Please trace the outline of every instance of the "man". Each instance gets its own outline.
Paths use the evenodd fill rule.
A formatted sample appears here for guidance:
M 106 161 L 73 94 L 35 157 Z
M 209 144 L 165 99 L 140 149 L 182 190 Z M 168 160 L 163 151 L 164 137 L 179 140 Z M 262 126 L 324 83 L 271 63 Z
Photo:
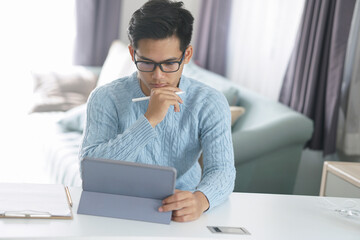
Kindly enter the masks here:
M 80 158 L 87 156 L 175 167 L 177 170 L 176 191 L 174 195 L 164 199 L 159 211 L 173 211 L 172 220 L 181 222 L 194 220 L 200 217 L 202 213 L 222 203 L 232 191 L 234 186 L 235 174 L 229 107 L 225 97 L 219 92 L 199 82 L 182 75 L 183 68 L 191 59 L 194 49 L 189 45 L 191 40 L 193 19 L 191 13 L 182 7 L 183 3 L 164 0 L 154 0 L 146 3 L 134 13 L 129 23 L 128 34 L 130 42 L 129 51 L 132 59 L 138 71 L 131 75 L 114 81 L 93 91 L 88 102 L 86 126 L 80 151 Z M 132 99 L 150 95 L 150 100 L 132 102 Z M 203 152 L 203 170 L 197 161 Z M 184 92 L 181 96 L 178 92 Z

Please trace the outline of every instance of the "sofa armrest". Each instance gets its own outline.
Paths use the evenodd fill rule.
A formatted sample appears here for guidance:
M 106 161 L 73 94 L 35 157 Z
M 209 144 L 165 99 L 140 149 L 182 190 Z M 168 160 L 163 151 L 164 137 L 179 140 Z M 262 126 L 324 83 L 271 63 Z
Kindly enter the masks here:
M 236 129 L 232 133 L 234 148 L 235 159 L 237 164 L 248 160 L 253 159 L 272 151 L 287 146 L 295 144 L 304 145 L 306 142 L 310 138 L 313 131 L 313 124 L 311 120 L 304 116 L 289 109 L 287 112 L 283 112 L 274 118 L 268 118 L 265 116 L 258 116 L 262 119 L 257 121 L 257 125 L 247 127 L 246 125 Z

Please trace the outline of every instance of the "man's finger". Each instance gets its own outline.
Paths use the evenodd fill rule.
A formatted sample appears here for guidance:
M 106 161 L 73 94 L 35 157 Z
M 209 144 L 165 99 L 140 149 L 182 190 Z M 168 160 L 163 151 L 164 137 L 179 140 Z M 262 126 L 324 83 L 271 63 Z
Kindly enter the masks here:
M 177 102 L 174 106 L 174 111 L 176 112 L 180 112 L 180 107 L 178 103 Z
M 194 209 L 190 207 L 186 207 L 184 208 L 183 208 L 179 210 L 174 210 L 172 214 L 172 215 L 177 217 L 191 214 L 193 213 Z
M 152 93 L 160 93 L 169 92 L 173 93 L 177 92 L 181 92 L 182 90 L 176 87 L 163 87 L 159 88 L 152 88 Z
M 178 95 L 176 95 L 177 101 L 181 103 L 183 103 L 183 102 L 182 98 Z
M 176 222 L 187 222 L 195 220 L 196 218 L 195 216 L 188 214 L 190 215 L 178 216 L 172 216 L 172 220 Z
M 191 192 L 183 191 L 174 191 L 176 192 L 172 195 L 166 198 L 162 201 L 163 204 L 167 204 L 183 200 L 192 196 L 192 194 Z
M 156 95 L 160 97 L 160 99 L 165 100 L 174 100 L 178 103 L 183 103 L 183 101 L 178 95 L 171 91 L 168 91 L 164 92 L 158 92 L 153 94 L 153 96 Z
M 154 89 L 160 90 L 164 90 L 176 92 L 180 92 L 183 91 L 179 88 L 178 87 L 166 86 L 167 87 L 156 88 Z
M 180 201 L 169 203 L 170 204 L 165 204 L 159 208 L 159 211 L 162 212 L 167 212 L 171 211 L 178 210 L 188 207 L 192 205 L 191 202 L 192 201 L 185 200 Z

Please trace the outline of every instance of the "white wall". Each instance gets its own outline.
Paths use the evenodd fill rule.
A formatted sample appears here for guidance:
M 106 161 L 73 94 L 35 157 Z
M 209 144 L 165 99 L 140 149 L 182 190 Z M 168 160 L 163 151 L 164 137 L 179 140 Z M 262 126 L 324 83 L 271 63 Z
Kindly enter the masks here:
M 135 11 L 143 5 L 147 0 L 123 0 L 123 2 L 121 12 L 120 22 L 119 39 L 125 43 L 129 43 L 129 41 L 127 35 L 127 29 L 129 21 L 134 11 Z M 193 33 L 192 44 L 195 43 L 196 38 L 197 24 L 198 16 L 200 5 L 200 1 L 198 0 L 183 0 L 185 8 L 191 12 L 195 19 L 194 24 L 194 29 Z
M 124 0 L 122 1 L 120 21 L 119 38 L 122 41 L 128 44 L 129 42 L 127 35 L 127 30 L 128 24 L 133 13 L 134 12 L 143 5 L 146 1 L 147 0 Z

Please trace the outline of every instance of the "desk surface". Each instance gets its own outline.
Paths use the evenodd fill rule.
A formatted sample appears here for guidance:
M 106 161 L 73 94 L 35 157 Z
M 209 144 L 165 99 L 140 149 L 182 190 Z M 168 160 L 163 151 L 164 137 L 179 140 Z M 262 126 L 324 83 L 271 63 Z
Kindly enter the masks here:
M 328 200 L 333 204 L 340 205 L 345 203 L 345 198 L 318 197 L 306 196 L 264 194 L 240 193 L 233 193 L 227 202 L 208 213 L 203 214 L 201 218 L 196 221 L 187 223 L 180 223 L 172 222 L 168 225 L 101 217 L 82 215 L 76 214 L 81 192 L 81 188 L 70 188 L 74 204 L 73 208 L 74 220 L 36 219 L 0 219 L 0 239 L 7 239 L 11 238 L 20 239 L 24 238 L 31 239 L 64 239 L 118 239 L 239 239 L 254 239 L 258 240 L 267 239 L 324 239 L 329 240 L 333 239 L 360 240 L 360 219 L 342 216 L 329 208 Z M 214 234 L 209 231 L 206 226 L 222 226 L 245 227 L 252 235 L 244 235 Z M 357 205 L 356 209 L 360 209 L 360 199 L 352 199 Z

